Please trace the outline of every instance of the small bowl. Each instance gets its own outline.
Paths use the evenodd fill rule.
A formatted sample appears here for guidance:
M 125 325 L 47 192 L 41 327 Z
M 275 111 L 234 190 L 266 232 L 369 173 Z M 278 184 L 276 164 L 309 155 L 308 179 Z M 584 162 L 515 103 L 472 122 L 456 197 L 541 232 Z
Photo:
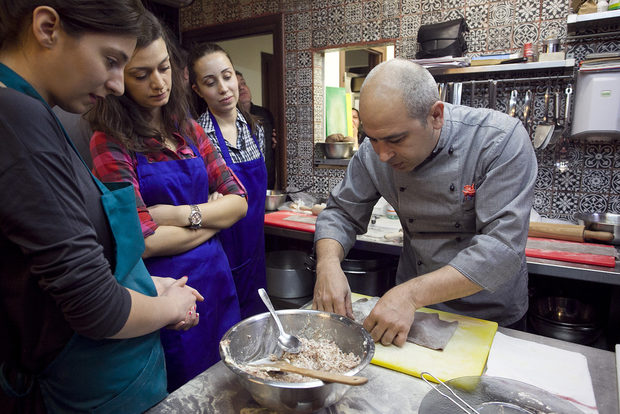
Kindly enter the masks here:
M 277 190 L 267 190 L 266 194 L 265 205 L 265 210 L 270 211 L 277 210 L 279 206 L 280 206 L 286 201 L 287 194 L 281 191 Z
M 324 143 L 324 151 L 327 158 L 336 159 L 344 159 L 351 158 L 353 154 L 354 142 L 333 142 L 331 143 Z
M 350 386 L 338 383 L 326 383 L 320 380 L 297 383 L 281 382 L 257 377 L 241 369 L 237 364 L 244 364 L 279 353 L 277 342 L 278 330 L 270 314 L 266 312 L 243 320 L 229 329 L 220 342 L 220 356 L 225 365 L 235 374 L 242 385 L 260 405 L 279 412 L 294 413 L 310 413 L 335 404 L 344 396 Z M 362 326 L 343 316 L 327 312 L 301 309 L 276 311 L 286 332 L 302 337 L 313 339 L 323 338 L 334 341 L 345 354 L 351 352 L 360 357 L 361 363 L 344 375 L 356 375 L 369 364 L 374 355 L 375 345 L 370 335 Z

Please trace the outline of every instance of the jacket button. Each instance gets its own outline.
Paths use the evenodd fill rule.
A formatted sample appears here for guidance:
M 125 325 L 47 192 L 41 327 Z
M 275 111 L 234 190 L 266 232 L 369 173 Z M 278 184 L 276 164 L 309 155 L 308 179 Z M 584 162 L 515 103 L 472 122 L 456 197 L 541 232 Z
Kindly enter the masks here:
M 461 224 L 460 226 L 460 223 L 456 222 L 455 225 L 456 228 L 460 228 Z
M 454 191 L 455 189 L 455 187 L 453 183 L 451 183 L 450 187 L 450 191 Z
M 415 219 L 413 218 L 409 218 L 408 221 L 409 223 L 413 223 Z
M 422 265 L 422 261 L 418 260 L 417 263 L 418 266 Z
M 448 151 L 449 155 L 452 155 L 454 151 L 454 150 L 453 146 L 450 146 Z
M 404 187 L 400 187 L 399 190 L 401 192 L 403 192 L 407 189 Z
M 461 242 L 462 240 L 462 238 L 460 237 L 456 237 L 456 239 L 454 239 L 458 242 Z

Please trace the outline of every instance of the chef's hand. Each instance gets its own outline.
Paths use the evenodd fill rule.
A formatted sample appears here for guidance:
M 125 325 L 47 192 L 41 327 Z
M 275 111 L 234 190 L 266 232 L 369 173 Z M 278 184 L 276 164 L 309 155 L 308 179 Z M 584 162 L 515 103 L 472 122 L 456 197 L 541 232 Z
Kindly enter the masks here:
M 386 346 L 392 344 L 401 347 L 405 344 L 409 331 L 414 319 L 414 314 L 416 310 L 416 306 L 409 294 L 409 292 L 405 286 L 400 285 L 391 289 L 382 296 L 364 322 L 363 327 L 368 331 L 375 342 L 379 342 Z
M 196 311 L 195 301 L 204 301 L 204 297 L 195 289 L 185 284 L 188 278 L 185 276 L 179 279 L 167 278 L 152 276 L 153 281 L 157 290 L 158 296 L 165 296 L 171 298 L 177 306 L 178 310 L 176 319 L 178 322 L 168 325 L 166 328 L 176 330 L 187 330 L 198 324 L 199 320 L 199 315 Z
M 317 276 L 314 291 L 312 309 L 326 311 L 339 314 L 354 319 L 353 315 L 351 297 L 351 291 L 346 276 L 342 270 L 339 262 L 337 260 L 329 262 L 325 261 L 317 265 L 316 274 Z

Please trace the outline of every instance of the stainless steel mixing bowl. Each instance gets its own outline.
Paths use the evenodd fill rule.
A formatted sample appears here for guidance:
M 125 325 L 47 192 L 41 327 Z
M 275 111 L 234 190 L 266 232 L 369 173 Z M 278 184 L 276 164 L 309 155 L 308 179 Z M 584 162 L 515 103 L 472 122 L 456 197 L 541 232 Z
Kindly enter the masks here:
M 287 195 L 288 194 L 278 190 L 267 190 L 266 194 L 265 205 L 265 210 L 270 211 L 277 210 L 279 206 L 285 202 Z
M 319 380 L 300 383 L 288 383 L 258 378 L 240 369 L 238 365 L 247 363 L 279 353 L 277 342 L 277 328 L 268 312 L 245 319 L 229 329 L 220 342 L 220 355 L 226 366 L 235 373 L 243 387 L 247 389 L 255 400 L 263 406 L 280 412 L 295 413 L 310 413 L 334 404 L 342 398 L 350 386 L 336 383 L 325 383 Z M 375 345 L 368 332 L 360 325 L 345 317 L 327 312 L 308 310 L 282 310 L 277 312 L 286 332 L 302 337 L 313 339 L 323 338 L 334 341 L 345 354 L 351 352 L 360 357 L 361 363 L 345 375 L 356 375 L 369 364 L 374 354 Z

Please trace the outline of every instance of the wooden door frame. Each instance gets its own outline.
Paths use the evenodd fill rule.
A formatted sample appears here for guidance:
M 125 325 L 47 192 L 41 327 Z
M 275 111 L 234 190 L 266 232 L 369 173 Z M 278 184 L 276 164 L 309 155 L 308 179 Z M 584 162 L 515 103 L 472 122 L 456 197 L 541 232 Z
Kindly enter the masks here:
M 279 186 L 284 190 L 287 184 L 286 127 L 284 112 L 285 101 L 284 68 L 284 36 L 283 13 L 269 15 L 222 24 L 213 25 L 182 32 L 181 37 L 182 46 L 189 48 L 192 43 L 200 41 L 210 41 L 214 42 L 242 37 L 265 34 L 272 34 L 273 50 L 275 64 L 276 76 L 279 81 L 275 85 L 278 98 L 280 103 L 273 114 L 277 133 L 278 144 L 275 151 L 277 174 L 279 178 Z

